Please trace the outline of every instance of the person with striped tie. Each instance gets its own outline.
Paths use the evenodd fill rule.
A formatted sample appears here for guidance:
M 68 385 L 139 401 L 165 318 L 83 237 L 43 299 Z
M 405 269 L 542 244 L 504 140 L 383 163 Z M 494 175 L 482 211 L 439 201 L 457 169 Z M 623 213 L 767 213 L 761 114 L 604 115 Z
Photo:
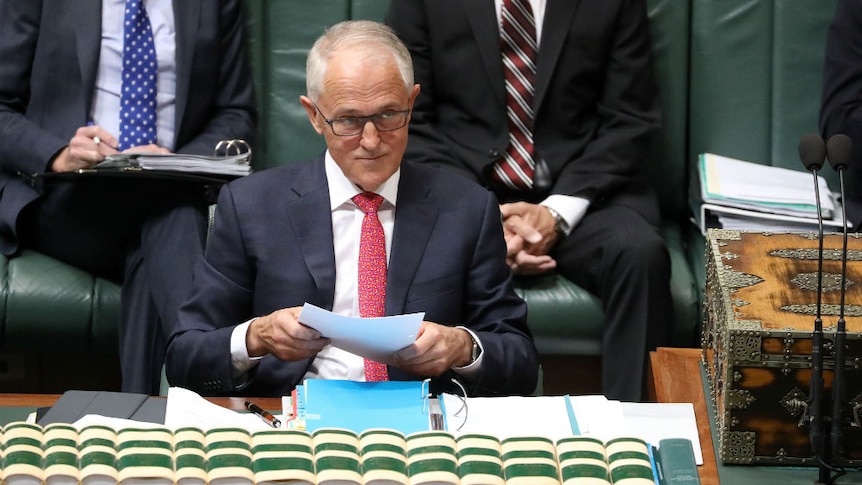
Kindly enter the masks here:
M 244 24 L 239 0 L 98 0 L 82 2 L 55 0 L 0 0 L 0 201 L 0 251 L 9 257 L 30 248 L 96 275 L 122 283 L 119 351 L 123 391 L 158 394 L 167 335 L 191 286 L 192 267 L 204 249 L 208 198 L 202 186 L 168 181 L 110 178 L 61 178 L 42 187 L 32 183 L 32 175 L 88 169 L 107 156 L 125 151 L 211 155 L 216 144 L 225 138 L 253 141 L 256 119 L 252 82 L 242 33 Z
M 645 0 L 393 0 L 386 18 L 411 51 L 421 92 L 415 103 L 406 159 L 447 166 L 494 192 L 500 201 L 507 235 L 509 265 L 515 274 L 528 275 L 556 271 L 601 299 L 605 315 L 602 369 L 602 392 L 609 398 L 634 402 L 644 398 L 647 351 L 669 342 L 669 319 L 672 314 L 669 253 L 657 228 L 659 213 L 657 199 L 644 179 L 648 136 L 660 126 L 660 106 L 652 69 L 652 54 Z
M 327 151 L 311 161 L 269 169 L 229 183 L 221 191 L 204 262 L 195 269 L 195 288 L 167 348 L 168 381 L 206 395 L 246 395 L 285 396 L 306 378 L 366 381 L 431 379 L 431 391 L 456 390 L 453 379 L 461 383 L 470 396 L 530 394 L 538 380 L 538 356 L 526 323 L 526 305 L 512 287 L 499 208 L 492 194 L 447 170 L 402 161 L 412 106 L 417 94 L 409 52 L 387 26 L 373 21 L 346 21 L 330 27 L 314 44 L 307 58 L 307 95 L 299 98 L 314 130 L 325 138 Z M 332 345 L 326 335 L 302 324 L 305 302 L 348 317 L 371 318 L 421 312 L 425 314 L 413 343 L 375 360 Z

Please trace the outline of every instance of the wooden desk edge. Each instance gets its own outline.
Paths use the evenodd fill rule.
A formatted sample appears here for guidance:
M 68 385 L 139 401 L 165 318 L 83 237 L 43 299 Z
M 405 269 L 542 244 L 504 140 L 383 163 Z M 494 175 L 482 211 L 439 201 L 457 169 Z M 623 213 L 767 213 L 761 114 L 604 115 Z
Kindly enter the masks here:
M 0 394 L 0 407 L 40 407 L 51 406 L 60 398 L 59 394 L 5 394 Z M 250 400 L 264 409 L 274 411 L 282 409 L 281 398 L 247 398 L 225 397 L 206 397 L 208 401 L 226 408 L 238 411 L 245 411 L 245 401 Z
M 702 350 L 686 348 L 659 348 L 650 355 L 652 380 L 651 384 L 654 388 L 654 396 L 658 402 L 674 403 L 689 402 L 693 404 L 704 462 L 698 469 L 702 485 L 719 485 L 715 455 L 710 429 L 710 420 L 703 391 L 700 366 Z

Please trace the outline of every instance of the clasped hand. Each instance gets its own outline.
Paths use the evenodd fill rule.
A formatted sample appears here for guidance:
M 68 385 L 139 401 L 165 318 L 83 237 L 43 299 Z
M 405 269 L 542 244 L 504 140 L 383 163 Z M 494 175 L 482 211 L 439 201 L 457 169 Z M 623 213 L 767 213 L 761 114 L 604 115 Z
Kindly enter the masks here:
M 118 141 L 114 136 L 99 126 L 95 125 L 79 127 L 74 136 L 70 141 L 69 145 L 62 150 L 53 161 L 51 168 L 54 172 L 65 172 L 90 168 L 108 156 L 120 153 L 117 149 Z M 135 152 L 158 153 L 171 153 L 166 149 L 154 144 L 149 144 L 125 149 L 123 153 Z
M 558 240 L 559 235 L 555 229 L 556 221 L 545 206 L 524 202 L 502 204 L 500 207 L 503 218 L 504 234 L 507 246 L 507 262 L 514 273 L 521 274 L 539 274 L 547 272 L 556 267 L 556 262 L 548 253 Z
M 383 362 L 416 375 L 428 377 L 441 375 L 453 366 L 465 366 L 471 361 L 472 339 L 466 330 L 447 326 L 428 321 L 423 321 L 414 342 L 395 353 Z M 250 324 L 246 337 L 246 344 L 249 356 L 256 357 L 271 354 L 284 361 L 295 361 L 314 356 L 330 343 L 330 339 L 324 337 L 316 330 L 300 323 L 299 318 L 302 307 L 293 307 L 275 311 L 270 314 L 256 319 Z

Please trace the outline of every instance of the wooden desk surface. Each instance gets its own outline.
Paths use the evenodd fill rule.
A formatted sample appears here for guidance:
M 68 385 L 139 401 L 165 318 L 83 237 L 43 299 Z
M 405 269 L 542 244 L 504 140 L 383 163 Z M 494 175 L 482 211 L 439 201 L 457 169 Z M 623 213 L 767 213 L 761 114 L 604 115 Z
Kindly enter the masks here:
M 60 396 L 59 394 L 0 394 L 0 407 L 8 406 L 11 407 L 39 407 L 50 406 L 54 404 Z M 281 398 L 242 398 L 212 397 L 206 399 L 211 402 L 233 410 L 244 411 L 245 407 L 244 402 L 248 400 L 252 401 L 263 409 L 272 410 L 281 410 Z
M 702 386 L 700 365 L 701 349 L 660 348 L 650 354 L 652 379 L 650 385 L 655 387 L 649 389 L 657 402 L 689 402 L 693 404 L 704 461 L 703 465 L 698 467 L 701 485 L 718 485 L 719 481 L 716 464 L 714 447 L 710 431 L 710 421 Z

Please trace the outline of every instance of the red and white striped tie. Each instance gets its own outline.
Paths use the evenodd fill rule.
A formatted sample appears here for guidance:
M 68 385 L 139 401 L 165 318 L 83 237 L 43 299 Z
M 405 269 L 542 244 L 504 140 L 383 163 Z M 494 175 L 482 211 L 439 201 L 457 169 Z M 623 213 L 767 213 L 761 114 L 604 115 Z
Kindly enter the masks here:
M 509 144 L 502 159 L 494 165 L 492 175 L 494 179 L 512 189 L 519 190 L 530 190 L 533 186 L 533 178 L 535 167 L 533 136 L 533 104 L 537 46 L 535 21 L 529 0 L 503 0 L 501 14 L 501 50 L 504 67 L 509 135 Z
M 384 199 L 378 194 L 371 192 L 364 192 L 352 197 L 353 202 L 366 213 L 363 219 L 359 251 L 358 272 L 358 300 L 360 317 L 367 318 L 385 316 L 385 309 L 387 266 L 385 248 L 385 236 L 382 225 L 378 217 L 377 212 Z M 365 380 L 369 382 L 388 381 L 388 372 L 385 364 L 371 360 L 365 359 Z

